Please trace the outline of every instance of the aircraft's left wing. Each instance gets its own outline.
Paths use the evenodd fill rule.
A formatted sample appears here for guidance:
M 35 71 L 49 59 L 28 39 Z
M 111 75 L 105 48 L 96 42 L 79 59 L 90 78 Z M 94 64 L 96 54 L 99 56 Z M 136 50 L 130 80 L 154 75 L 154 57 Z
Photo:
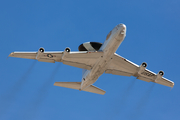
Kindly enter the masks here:
M 143 64 L 139 66 L 132 62 L 116 54 L 114 54 L 113 58 L 112 56 L 112 60 L 111 62 L 107 68 L 105 72 L 106 73 L 114 74 L 116 75 L 129 76 L 133 76 L 138 77 L 136 78 L 147 82 L 153 82 L 164 85 L 169 87 L 173 87 L 174 86 L 174 82 L 171 81 L 163 77 L 162 77 L 164 73 L 161 71 L 157 74 L 154 73 L 147 69 L 146 68 L 147 64 L 145 63 L 141 63 Z
M 80 68 L 90 70 L 94 65 L 97 60 L 103 53 L 101 52 L 93 52 L 81 51 L 73 52 L 67 51 L 49 52 L 41 52 L 37 51 L 39 52 L 13 52 L 8 56 L 10 57 L 14 57 L 30 59 L 35 59 L 39 61 L 45 62 L 49 62 L 53 63 L 58 62 L 63 62 L 63 64 L 64 64 Z

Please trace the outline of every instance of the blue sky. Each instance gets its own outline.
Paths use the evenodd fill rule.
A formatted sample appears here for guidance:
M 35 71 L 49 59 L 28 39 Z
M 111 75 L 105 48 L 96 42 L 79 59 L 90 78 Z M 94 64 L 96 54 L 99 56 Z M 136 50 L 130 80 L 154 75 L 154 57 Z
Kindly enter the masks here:
M 7 0 L 0 3 L 0 49 L 1 53 L 0 76 L 0 119 L 5 120 L 47 120 L 51 119 L 56 120 L 101 120 L 117 120 L 121 119 L 128 120 L 155 120 L 159 119 L 164 120 L 179 120 L 180 104 L 180 98 L 179 94 L 180 90 L 179 70 L 180 52 L 180 38 L 179 34 L 180 28 L 180 0 L 175 0 L 171 1 L 167 0 L 140 0 L 136 1 L 130 0 L 114 0 L 110 1 L 106 0 L 100 1 L 91 0 L 87 1 L 79 0 L 76 1 L 70 0 L 63 1 L 57 0 L 50 1 L 46 0 L 33 0 L 29 1 L 19 0 Z M 44 47 L 48 51 L 63 51 L 66 47 L 70 47 L 72 51 L 77 51 L 80 44 L 91 41 L 104 42 L 107 34 L 113 27 L 120 23 L 124 23 L 127 27 L 127 36 L 117 51 L 117 53 L 135 63 L 140 65 L 143 61 L 148 63 L 148 69 L 156 73 L 160 70 L 165 71 L 165 77 L 175 82 L 175 85 L 173 89 L 157 84 L 149 83 L 143 81 L 137 80 L 133 77 L 126 77 L 107 74 L 103 74 L 94 85 L 106 90 L 106 95 L 101 95 L 53 86 L 54 82 L 59 81 L 81 81 L 82 70 L 81 69 L 65 65 L 61 63 L 47 63 L 24 59 L 16 58 L 10 58 L 6 59 L 9 54 L 14 51 L 37 51 L 40 47 Z

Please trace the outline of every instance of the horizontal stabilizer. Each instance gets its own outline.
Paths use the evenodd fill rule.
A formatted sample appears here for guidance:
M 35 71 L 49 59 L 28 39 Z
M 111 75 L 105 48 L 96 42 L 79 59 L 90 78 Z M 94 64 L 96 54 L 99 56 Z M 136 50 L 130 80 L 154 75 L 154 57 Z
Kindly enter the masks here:
M 68 88 L 75 89 L 79 90 L 81 85 L 81 82 L 55 82 L 54 85 L 57 86 L 64 87 Z M 101 89 L 96 87 L 97 86 L 90 85 L 90 86 L 82 90 L 83 91 L 91 92 L 94 93 L 104 95 L 105 93 L 105 91 Z

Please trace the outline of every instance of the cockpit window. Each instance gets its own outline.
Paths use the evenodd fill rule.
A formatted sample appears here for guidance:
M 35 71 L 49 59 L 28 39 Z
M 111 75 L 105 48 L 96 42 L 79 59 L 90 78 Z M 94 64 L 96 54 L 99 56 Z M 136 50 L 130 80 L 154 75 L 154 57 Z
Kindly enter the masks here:
M 106 39 L 107 40 L 108 40 L 112 32 L 113 31 L 110 31 L 107 36 Z

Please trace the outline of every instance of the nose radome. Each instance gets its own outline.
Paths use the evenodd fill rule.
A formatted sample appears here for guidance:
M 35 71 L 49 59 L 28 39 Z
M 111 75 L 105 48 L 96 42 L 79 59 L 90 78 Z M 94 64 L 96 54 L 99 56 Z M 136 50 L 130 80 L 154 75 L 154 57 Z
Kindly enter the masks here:
M 121 34 L 126 35 L 126 25 L 124 24 L 119 24 L 118 27 L 119 27 L 120 35 L 123 35 Z
M 125 29 L 126 29 L 126 25 L 124 24 L 119 24 L 119 26 L 124 28 Z

